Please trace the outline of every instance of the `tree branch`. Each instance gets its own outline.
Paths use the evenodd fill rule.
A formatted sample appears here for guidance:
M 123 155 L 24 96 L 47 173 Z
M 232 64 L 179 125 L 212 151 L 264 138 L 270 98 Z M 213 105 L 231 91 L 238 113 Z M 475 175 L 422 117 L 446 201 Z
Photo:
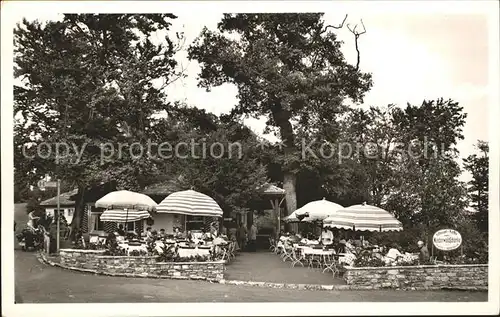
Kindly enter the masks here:
M 363 28 L 363 31 L 358 31 L 356 30 L 358 26 L 357 24 L 353 27 L 355 28 L 351 28 L 350 24 L 347 24 L 347 27 L 352 34 L 354 35 L 355 41 L 355 48 L 357 53 L 357 57 L 356 70 L 360 69 L 359 68 L 360 60 L 360 53 L 358 43 L 359 36 L 366 33 L 366 29 L 362 20 L 361 18 L 361 24 Z
M 316 33 L 315 37 L 313 42 L 315 42 L 318 38 L 319 37 L 329 29 L 327 28 L 339 29 L 343 28 L 344 25 L 348 17 L 348 14 L 346 14 L 341 24 L 340 24 L 336 26 L 332 25 L 328 25 L 322 30 Z M 311 65 L 312 69 L 313 68 L 316 62 L 318 55 L 318 53 L 317 52 L 312 60 Z
M 328 28 L 340 29 L 343 28 L 344 25 L 347 19 L 348 15 L 349 14 L 346 14 L 342 22 L 342 23 L 337 26 L 329 25 L 326 26 L 320 34 L 322 34 L 328 30 Z

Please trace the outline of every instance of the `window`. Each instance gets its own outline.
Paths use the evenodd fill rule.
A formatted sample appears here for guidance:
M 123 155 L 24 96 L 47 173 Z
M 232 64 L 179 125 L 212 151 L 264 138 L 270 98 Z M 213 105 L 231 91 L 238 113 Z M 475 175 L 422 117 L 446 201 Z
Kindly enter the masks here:
M 94 215 L 93 213 L 94 221 L 94 225 L 93 230 L 96 231 L 104 231 L 104 222 L 100 220 L 102 213 L 95 213 Z
M 136 222 L 129 222 L 127 223 L 118 223 L 118 227 L 119 225 L 123 225 L 124 230 L 128 232 L 129 231 L 135 231 L 136 229 Z
M 91 227 L 91 231 L 104 231 L 104 222 L 100 220 L 101 215 L 104 210 L 103 208 L 97 208 L 94 206 L 90 206 L 91 214 L 90 213 L 91 218 L 90 221 Z
M 204 221 L 202 216 L 186 216 L 186 230 L 201 230 L 204 226 Z
M 73 217 L 74 213 L 74 209 L 73 208 L 69 208 L 68 210 L 67 208 L 67 216 L 69 217 Z

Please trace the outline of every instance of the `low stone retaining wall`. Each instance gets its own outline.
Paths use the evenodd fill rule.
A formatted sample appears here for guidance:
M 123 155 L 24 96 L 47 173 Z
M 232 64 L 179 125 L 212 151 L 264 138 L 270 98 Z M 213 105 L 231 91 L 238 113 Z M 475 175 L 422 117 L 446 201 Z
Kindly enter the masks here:
M 355 285 L 362 288 L 373 289 L 387 288 L 402 289 L 457 289 L 480 290 L 487 290 L 488 284 L 488 264 L 478 264 L 476 265 L 436 265 L 414 266 L 371 267 L 348 267 L 343 275 L 348 285 Z
M 154 277 L 184 279 L 194 279 L 214 281 L 219 281 L 223 279 L 224 269 L 224 261 L 202 262 L 157 262 L 157 257 L 153 256 L 104 256 L 104 250 L 60 249 L 60 262 L 61 266 L 71 269 L 75 269 L 89 271 L 100 274 L 120 275 L 127 276 Z

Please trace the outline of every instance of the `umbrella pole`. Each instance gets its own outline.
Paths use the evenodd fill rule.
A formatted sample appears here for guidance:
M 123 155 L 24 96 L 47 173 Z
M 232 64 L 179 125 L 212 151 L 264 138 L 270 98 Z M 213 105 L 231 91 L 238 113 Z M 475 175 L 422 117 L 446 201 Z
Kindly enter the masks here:
M 126 219 L 125 224 L 127 232 L 128 232 L 128 207 L 126 210 Z

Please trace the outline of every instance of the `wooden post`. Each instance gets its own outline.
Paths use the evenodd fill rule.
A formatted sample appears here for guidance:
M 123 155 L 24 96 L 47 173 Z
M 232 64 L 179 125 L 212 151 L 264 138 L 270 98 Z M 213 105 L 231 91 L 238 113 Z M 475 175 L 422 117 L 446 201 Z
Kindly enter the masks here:
M 431 246 L 432 244 L 431 249 L 431 257 L 434 258 L 434 244 L 432 241 Z
M 275 199 L 273 204 L 274 206 L 275 212 L 277 219 L 277 228 L 276 235 L 279 236 L 280 226 L 280 204 L 278 199 Z M 274 238 L 276 238 L 275 236 Z
M 57 228 L 56 233 L 57 231 L 56 244 L 56 251 L 58 254 L 60 247 L 60 181 L 58 178 L 57 183 L 57 215 L 56 219 L 57 223 Z

